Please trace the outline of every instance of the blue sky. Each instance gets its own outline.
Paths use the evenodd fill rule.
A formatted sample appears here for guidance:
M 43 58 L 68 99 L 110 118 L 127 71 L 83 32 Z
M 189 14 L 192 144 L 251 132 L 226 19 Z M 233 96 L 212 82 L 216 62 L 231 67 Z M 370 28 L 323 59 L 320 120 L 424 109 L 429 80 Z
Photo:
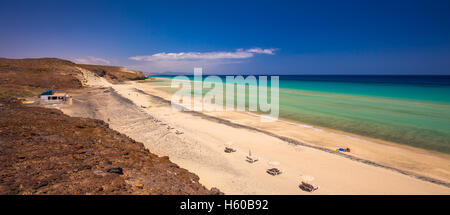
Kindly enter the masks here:
M 44 57 L 58 57 L 82 63 L 121 65 L 151 73 L 171 72 L 192 72 L 194 67 L 203 67 L 206 73 L 215 74 L 445 74 L 450 75 L 450 1 L 314 1 L 309 2 L 293 1 L 84 1 L 0 1 L 0 57 L 17 58 Z

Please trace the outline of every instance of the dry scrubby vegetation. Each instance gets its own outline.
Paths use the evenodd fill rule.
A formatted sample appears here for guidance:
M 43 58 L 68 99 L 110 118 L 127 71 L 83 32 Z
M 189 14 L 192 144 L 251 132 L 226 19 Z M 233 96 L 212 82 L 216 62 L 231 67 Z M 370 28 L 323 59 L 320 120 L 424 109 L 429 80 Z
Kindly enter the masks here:
M 143 145 L 109 128 L 105 122 L 98 120 L 83 118 L 69 117 L 58 110 L 38 107 L 26 107 L 17 102 L 1 100 L 0 111 L 0 194 L 215 194 L 217 190 L 210 191 L 198 183 L 199 177 L 169 161 L 168 157 L 159 157 L 149 152 Z
M 0 58 L 0 85 L 9 85 L 26 86 L 38 88 L 72 89 L 82 87 L 82 75 L 79 68 L 90 70 L 100 76 L 114 82 L 129 80 L 140 80 L 147 79 L 145 75 L 138 71 L 133 71 L 127 70 L 123 67 L 111 66 L 92 65 L 76 64 L 70 61 L 54 58 L 26 59 L 12 59 Z
M 79 79 L 81 74 L 76 68 L 76 64 L 69 61 L 54 58 L 34 59 L 6 59 L 2 58 L 0 61 L 0 84 L 4 85 L 4 84 L 34 87 L 45 88 L 55 88 L 59 89 L 68 88 L 81 88 L 82 86 L 81 82 Z
M 22 105 L 17 98 L 38 95 L 42 90 L 50 88 L 61 89 L 71 89 L 82 88 L 82 76 L 77 67 L 92 70 L 97 74 L 113 81 L 135 80 L 146 79 L 142 73 L 125 71 L 120 67 L 85 65 L 78 65 L 69 61 L 52 58 L 43 59 L 0 59 L 0 194 L 221 194 L 217 189 L 208 190 L 198 182 L 198 177 L 173 163 L 166 157 L 159 157 L 149 152 L 143 145 L 112 129 L 103 121 L 85 118 L 69 117 L 58 110 L 39 107 L 31 107 Z

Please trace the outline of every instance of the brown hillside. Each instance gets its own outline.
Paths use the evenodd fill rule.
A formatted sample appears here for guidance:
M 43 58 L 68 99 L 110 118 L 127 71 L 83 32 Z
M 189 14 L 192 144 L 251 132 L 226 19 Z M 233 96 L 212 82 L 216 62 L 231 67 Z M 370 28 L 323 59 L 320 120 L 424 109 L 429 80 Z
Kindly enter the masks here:
M 82 81 L 83 77 L 79 68 L 83 68 L 91 71 L 100 76 L 104 77 L 113 82 L 129 80 L 141 80 L 147 78 L 141 72 L 128 70 L 122 67 L 112 66 L 88 65 L 76 64 L 70 61 L 54 58 L 21 59 L 14 59 L 0 58 L 0 85 L 13 85 L 25 86 L 48 89 L 49 88 L 61 89 L 78 88 L 82 88 Z
M 149 152 L 142 143 L 137 142 L 118 132 L 113 130 L 104 121 L 84 118 L 70 117 L 55 109 L 22 105 L 17 98 L 37 95 L 45 89 L 53 88 L 58 89 L 82 88 L 83 78 L 80 68 L 90 70 L 113 81 L 145 79 L 143 73 L 125 70 L 120 67 L 85 65 L 78 65 L 72 62 L 55 58 L 25 59 L 20 60 L 0 58 L 0 194 L 187 194 L 221 194 L 217 189 L 208 190 L 198 182 L 199 178 L 193 174 L 171 162 L 167 157 L 159 157 Z
M 219 194 L 218 189 L 209 190 L 199 184 L 197 176 L 169 161 L 168 157 L 159 157 L 149 152 L 142 143 L 137 142 L 120 133 L 110 129 L 108 125 L 102 121 L 84 118 L 69 117 L 58 110 L 36 107 L 28 107 L 0 98 L 0 194 Z
M 76 69 L 76 64 L 69 61 L 53 58 L 27 59 L 10 59 L 0 58 L 0 84 L 17 85 L 44 88 L 54 88 L 58 89 L 73 88 L 81 88 L 82 85 L 80 80 L 81 76 L 80 72 Z

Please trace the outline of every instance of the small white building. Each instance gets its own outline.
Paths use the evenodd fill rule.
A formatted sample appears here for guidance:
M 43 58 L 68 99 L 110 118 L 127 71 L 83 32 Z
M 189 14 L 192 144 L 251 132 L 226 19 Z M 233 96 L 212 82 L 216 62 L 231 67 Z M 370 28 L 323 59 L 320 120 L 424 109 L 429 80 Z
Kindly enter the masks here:
M 42 95 L 40 96 L 40 100 L 41 104 L 52 104 L 59 103 L 72 104 L 72 97 L 66 93 L 55 93 L 51 95 Z

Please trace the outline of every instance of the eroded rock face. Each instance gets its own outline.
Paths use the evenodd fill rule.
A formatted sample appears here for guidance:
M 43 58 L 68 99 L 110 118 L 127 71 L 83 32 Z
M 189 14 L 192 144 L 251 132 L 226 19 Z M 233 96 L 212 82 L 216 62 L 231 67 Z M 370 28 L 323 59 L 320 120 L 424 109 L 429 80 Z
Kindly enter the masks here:
M 108 124 L 102 121 L 84 118 L 69 117 L 58 110 L 35 107 L 26 107 L 10 101 L 1 100 L 0 117 L 0 194 L 222 194 L 219 190 L 214 188 L 210 190 L 199 184 L 197 176 L 171 162 L 168 157 L 159 157 L 149 152 L 143 145 L 109 128 Z
M 90 71 L 99 76 L 102 77 L 106 78 L 108 81 L 113 82 L 117 82 L 129 80 L 144 80 L 148 78 L 142 73 L 143 72 L 137 71 L 129 70 L 123 67 L 116 66 L 94 65 L 79 64 L 76 66 L 78 66 L 85 69 Z

